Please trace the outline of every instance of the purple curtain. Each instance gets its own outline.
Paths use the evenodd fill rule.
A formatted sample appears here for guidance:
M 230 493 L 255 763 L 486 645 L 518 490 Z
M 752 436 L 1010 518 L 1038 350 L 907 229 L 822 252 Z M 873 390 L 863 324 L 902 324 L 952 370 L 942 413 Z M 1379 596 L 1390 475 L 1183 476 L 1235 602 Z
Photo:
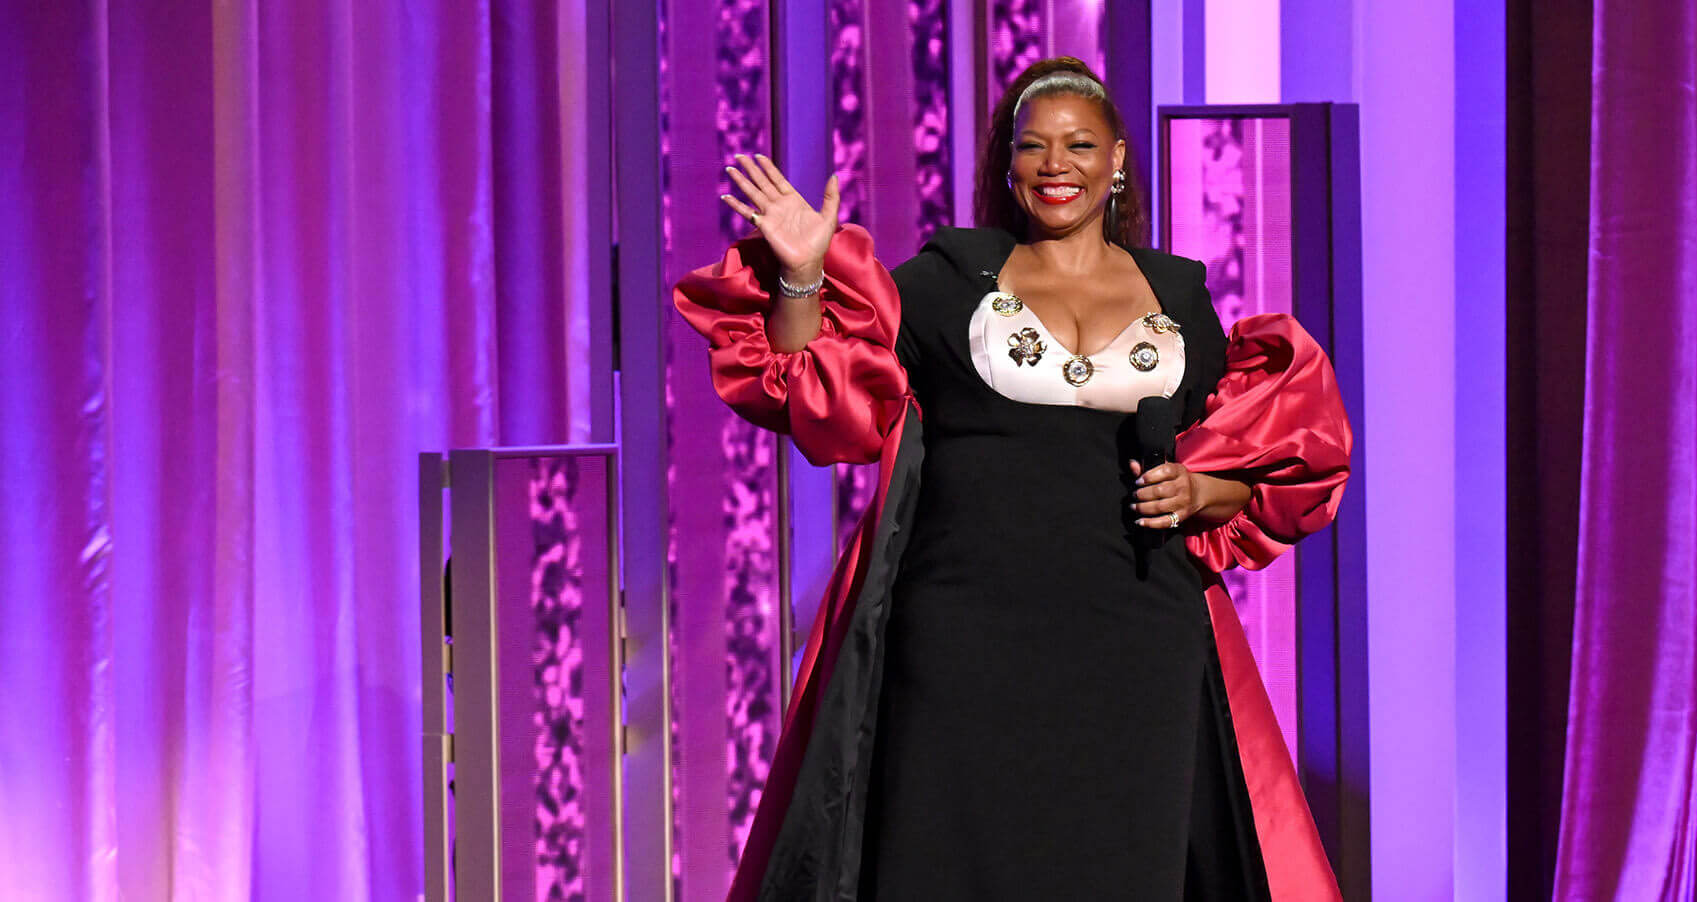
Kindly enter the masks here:
M 585 439 L 584 386 L 568 349 L 583 342 L 581 302 L 562 287 L 586 241 L 563 213 L 561 155 L 575 153 L 558 117 L 525 110 L 577 110 L 555 20 L 583 6 L 388 0 L 195 3 L 8 3 L 0 13 L 0 813 L 0 897 L 11 899 L 414 899 L 422 886 L 415 475 L 421 449 Z
M 1693 797 L 1697 746 L 1697 95 L 1697 3 L 1692 0 L 1596 0 L 1594 10 L 1589 331 L 1580 533 L 1570 716 L 1556 899 L 1687 900 L 1697 893 L 1697 799 Z

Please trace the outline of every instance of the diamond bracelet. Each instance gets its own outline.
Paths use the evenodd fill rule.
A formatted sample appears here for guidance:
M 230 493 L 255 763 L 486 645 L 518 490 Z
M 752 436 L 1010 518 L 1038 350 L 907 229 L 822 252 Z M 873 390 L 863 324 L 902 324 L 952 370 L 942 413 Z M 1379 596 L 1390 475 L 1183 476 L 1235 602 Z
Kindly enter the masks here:
M 797 286 L 790 283 L 779 274 L 778 279 L 778 285 L 783 296 L 792 299 L 801 299 L 810 297 L 819 293 L 824 283 L 824 278 L 823 274 L 814 282 L 808 285 Z

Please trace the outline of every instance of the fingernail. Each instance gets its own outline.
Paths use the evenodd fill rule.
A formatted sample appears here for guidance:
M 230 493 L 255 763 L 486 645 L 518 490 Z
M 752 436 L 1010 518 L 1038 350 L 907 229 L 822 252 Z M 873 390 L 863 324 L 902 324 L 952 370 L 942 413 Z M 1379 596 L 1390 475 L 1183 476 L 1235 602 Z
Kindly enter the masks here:
M 1140 486 L 1145 484 L 1144 476 L 1140 476 L 1135 480 L 1135 484 Z
M 723 194 L 719 196 L 721 200 L 730 200 L 732 195 L 727 194 Z

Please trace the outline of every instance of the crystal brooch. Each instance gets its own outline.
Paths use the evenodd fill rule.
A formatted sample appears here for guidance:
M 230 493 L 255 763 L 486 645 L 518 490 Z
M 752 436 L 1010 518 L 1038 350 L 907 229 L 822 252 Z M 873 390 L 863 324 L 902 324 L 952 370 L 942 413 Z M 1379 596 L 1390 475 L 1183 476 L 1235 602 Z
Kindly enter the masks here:
M 1045 344 L 1041 341 L 1039 333 L 1033 328 L 1027 327 L 1009 335 L 1007 342 L 1010 347 L 1009 356 L 1017 365 L 1024 364 L 1033 366 L 1037 365 L 1046 349 Z

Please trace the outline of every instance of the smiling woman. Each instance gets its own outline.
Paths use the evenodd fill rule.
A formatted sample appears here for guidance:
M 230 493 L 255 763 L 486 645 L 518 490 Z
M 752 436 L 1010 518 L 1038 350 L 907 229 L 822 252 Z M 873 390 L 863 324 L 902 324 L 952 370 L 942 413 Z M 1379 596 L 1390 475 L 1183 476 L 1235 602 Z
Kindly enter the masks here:
M 677 285 L 676 305 L 710 343 L 715 389 L 744 418 L 788 435 L 814 463 L 880 461 L 880 488 L 815 623 L 778 752 L 733 886 L 732 899 L 1333 899 L 1338 892 L 1218 570 L 1262 565 L 1332 518 L 1346 477 L 1350 434 L 1325 355 L 1289 316 L 1249 317 L 1224 336 L 1197 263 L 1141 247 L 1142 198 L 1127 176 L 1123 127 L 1098 78 L 1076 59 L 1037 62 L 999 102 L 978 176 L 978 229 L 943 229 L 914 259 L 886 272 L 862 229 L 839 225 L 835 179 L 816 211 L 765 156 L 739 156 L 728 172 L 741 195 L 721 198 L 759 231 Z

